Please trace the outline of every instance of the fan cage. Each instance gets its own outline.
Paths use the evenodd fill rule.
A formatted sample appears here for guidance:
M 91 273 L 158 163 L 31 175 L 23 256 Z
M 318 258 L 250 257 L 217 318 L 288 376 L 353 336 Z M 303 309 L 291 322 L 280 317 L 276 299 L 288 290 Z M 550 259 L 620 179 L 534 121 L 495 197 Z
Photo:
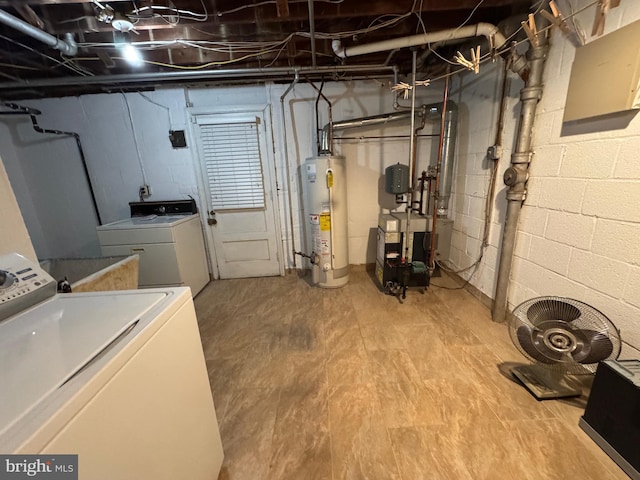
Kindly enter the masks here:
M 621 349 L 620 332 L 608 317 L 595 308 L 583 302 L 571 298 L 552 296 L 531 298 L 517 306 L 513 311 L 509 320 L 509 334 L 518 351 L 531 361 L 546 368 L 564 373 L 577 375 L 594 373 L 600 361 L 617 359 Z

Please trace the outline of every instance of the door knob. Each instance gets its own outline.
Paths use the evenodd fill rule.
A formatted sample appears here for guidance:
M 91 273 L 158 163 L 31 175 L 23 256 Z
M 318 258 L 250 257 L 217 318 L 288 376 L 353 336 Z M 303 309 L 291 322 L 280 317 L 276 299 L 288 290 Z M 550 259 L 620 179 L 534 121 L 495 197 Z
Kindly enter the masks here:
M 217 220 L 214 218 L 209 218 L 207 222 L 208 222 L 208 225 L 212 226 L 217 224 Z

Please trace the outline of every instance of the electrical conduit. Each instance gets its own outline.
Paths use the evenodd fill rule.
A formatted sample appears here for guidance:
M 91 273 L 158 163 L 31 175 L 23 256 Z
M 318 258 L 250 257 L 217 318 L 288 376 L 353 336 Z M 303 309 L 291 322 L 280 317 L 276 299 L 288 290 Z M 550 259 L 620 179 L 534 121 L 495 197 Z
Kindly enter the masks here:
M 77 54 L 77 46 L 71 33 L 67 33 L 64 40 L 58 38 L 24 21 L 9 14 L 3 10 L 0 10 L 0 22 L 33 38 L 57 50 L 66 55 L 73 56 Z

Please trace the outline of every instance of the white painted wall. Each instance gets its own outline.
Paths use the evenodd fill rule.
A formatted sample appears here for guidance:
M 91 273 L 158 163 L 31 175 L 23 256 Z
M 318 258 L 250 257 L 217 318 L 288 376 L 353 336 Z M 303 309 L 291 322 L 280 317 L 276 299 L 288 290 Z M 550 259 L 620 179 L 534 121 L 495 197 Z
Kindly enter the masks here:
M 622 331 L 625 355 L 638 356 L 640 347 L 640 223 L 640 170 L 637 153 L 640 149 L 640 117 L 635 115 L 625 128 L 617 126 L 620 118 L 629 121 L 629 114 L 598 121 L 584 121 L 580 127 L 563 128 L 562 119 L 575 47 L 559 32 L 554 32 L 544 78 L 545 89 L 537 112 L 533 141 L 535 155 L 531 166 L 527 197 L 520 219 L 508 301 L 511 308 L 529 298 L 541 295 L 557 295 L 574 297 L 593 305 L 610 317 Z M 497 113 L 496 94 L 499 77 L 496 67 L 483 66 L 478 77 L 467 74 L 456 79 L 453 98 L 469 107 L 467 119 L 462 119 L 454 207 L 456 212 L 451 261 L 459 267 L 467 266 L 477 257 L 479 250 L 478 232 L 483 213 L 481 203 L 489 179 L 483 150 L 493 143 Z M 509 162 L 518 112 L 517 93 L 523 82 L 515 80 L 512 85 L 505 132 L 505 154 L 499 168 L 498 192 L 494 200 L 497 210 L 493 220 L 490 244 L 482 266 L 470 282 L 492 298 L 495 292 L 496 268 L 506 201 L 501 176 Z M 640 3 L 623 1 L 620 7 L 610 11 L 606 21 L 605 34 L 640 19 Z M 583 29 L 589 42 L 594 13 L 594 6 L 576 17 L 577 26 Z M 586 0 L 574 1 L 576 11 L 592 2 Z
M 34 131 L 28 116 L 4 117 L 0 129 L 1 150 L 7 170 L 39 258 L 89 257 L 100 255 L 96 245 L 97 238 L 95 233 L 96 219 L 76 142 L 73 137 L 38 133 Z M 50 126 L 49 122 L 58 119 L 42 118 L 39 123 L 45 128 Z
M 0 158 L 0 225 L 2 225 L 2 240 L 0 243 L 0 256 L 6 254 L 15 252 L 20 254 L 35 262 L 37 258 L 23 219 L 2 161 Z
M 21 102 L 42 111 L 39 121 L 45 127 L 78 132 L 81 137 L 101 216 L 104 223 L 128 217 L 128 202 L 137 200 L 138 187 L 147 182 L 154 193 L 149 200 L 177 199 L 191 196 L 199 201 L 196 171 L 197 153 L 190 135 L 188 148 L 173 150 L 168 139 L 169 130 L 186 129 L 188 133 L 190 114 L 231 110 L 240 106 L 271 106 L 279 196 L 280 221 L 287 268 L 292 265 L 292 244 L 287 195 L 291 187 L 293 193 L 294 239 L 296 250 L 309 251 L 304 243 L 302 200 L 299 184 L 299 169 L 305 159 L 316 154 L 315 102 L 317 94 L 310 85 L 301 83 L 294 88 L 284 101 L 285 108 L 290 178 L 285 167 L 284 140 L 280 98 L 287 88 L 287 84 L 207 89 L 170 89 L 143 93 L 147 98 L 135 93 L 123 94 L 105 94 Z M 56 178 L 60 159 L 71 160 L 75 153 L 73 141 L 39 135 L 32 131 L 28 117 L 20 118 L 11 126 L 1 117 L 0 148 L 12 159 L 10 177 L 21 185 L 18 198 L 30 229 L 38 240 L 36 248 L 41 258 L 65 256 L 94 256 L 100 254 L 91 212 L 75 206 L 89 206 L 79 164 L 73 171 L 74 177 L 64 198 L 76 198 L 75 203 L 52 212 L 61 179 Z M 396 207 L 380 186 L 384 167 L 397 162 L 409 162 L 409 139 L 384 141 L 378 140 L 336 141 L 335 153 L 347 156 L 350 263 L 358 264 L 375 262 L 375 231 L 378 215 L 384 207 Z M 389 82 L 361 81 L 325 84 L 323 92 L 333 103 L 333 117 L 336 121 L 394 111 Z M 340 135 L 351 136 L 407 135 L 411 127 L 408 121 L 384 127 L 343 131 Z M 420 141 L 418 170 L 426 168 L 433 145 L 432 139 Z M 420 91 L 419 104 L 440 101 L 441 91 L 436 87 Z M 73 234 L 84 249 L 70 250 L 68 239 L 56 233 L 78 230 L 80 225 L 84 230 Z M 320 102 L 320 125 L 329 121 L 326 106 Z M 425 133 L 435 133 L 440 127 L 436 124 L 426 124 Z M 133 129 L 127 108 L 127 102 L 133 119 Z

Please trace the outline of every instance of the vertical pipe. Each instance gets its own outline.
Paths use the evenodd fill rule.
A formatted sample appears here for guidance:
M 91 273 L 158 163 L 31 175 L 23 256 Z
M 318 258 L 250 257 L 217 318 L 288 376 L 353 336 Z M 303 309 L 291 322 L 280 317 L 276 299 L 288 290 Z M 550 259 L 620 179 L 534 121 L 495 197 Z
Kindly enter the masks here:
M 414 146 L 411 159 L 411 170 L 412 174 L 410 179 L 411 183 L 410 184 L 412 189 L 416 181 L 417 159 L 417 145 L 419 132 L 424 129 L 426 122 L 426 106 L 422 105 L 421 122 L 419 126 L 413 130 L 413 140 Z
M 92 182 L 90 176 L 79 134 L 75 132 L 59 131 L 61 130 L 44 129 L 39 126 L 36 116 L 36 112 L 27 110 L 29 113 L 34 131 L 39 133 L 61 135 L 74 137 L 77 146 L 81 161 L 84 175 L 86 179 L 93 207 L 98 225 L 102 225 L 102 220 L 99 211 Z
M 314 9 L 314 0 L 308 0 L 309 21 L 310 29 L 310 37 L 312 57 L 312 67 L 316 68 L 316 55 L 315 32 Z
M 299 75 L 296 69 L 294 80 L 285 91 L 280 98 L 283 131 L 284 143 L 283 148 L 287 180 L 288 197 L 289 217 L 291 236 L 291 246 L 293 262 L 293 269 L 297 268 L 296 257 L 295 239 L 293 213 L 293 203 L 292 201 L 293 191 L 291 187 L 292 183 L 288 152 L 287 133 L 284 102 L 285 98 L 299 81 Z
M 443 157 L 443 148 L 445 136 L 445 130 L 446 124 L 448 95 L 449 91 L 450 68 L 448 65 L 445 80 L 445 84 L 443 96 L 443 101 L 441 113 L 441 124 L 436 171 L 436 176 L 434 190 L 434 202 L 432 214 L 432 222 L 431 241 L 429 259 L 429 266 L 431 269 L 435 269 L 436 232 L 437 227 L 439 191 L 441 176 L 441 169 Z
M 416 85 L 417 63 L 417 50 L 413 48 L 412 57 L 412 87 L 411 110 L 411 127 L 410 148 L 409 171 L 409 178 L 412 183 L 409 187 L 409 191 L 407 195 L 407 223 L 405 237 L 405 262 L 411 262 L 411 258 L 407 258 L 409 247 L 411 216 L 413 197 L 413 159 L 416 151 L 415 124 L 415 105 Z
M 505 322 L 508 302 L 507 298 L 520 210 L 526 196 L 526 184 L 532 153 L 531 149 L 532 131 L 537 105 L 543 92 L 542 78 L 548 47 L 546 34 L 542 33 L 538 35 L 540 45 L 536 47 L 531 46 L 527 54 L 529 65 L 529 74 L 525 84 L 520 93 L 521 105 L 517 136 L 516 147 L 511 157 L 511 166 L 505 171 L 504 182 L 509 188 L 507 192 L 507 207 L 497 279 L 496 294 L 492 310 L 492 317 L 495 322 Z
M 322 90 L 324 86 L 324 80 L 320 84 L 320 89 L 316 89 L 318 93 L 315 103 L 315 108 L 316 130 L 316 154 L 319 155 L 321 150 L 321 141 L 320 139 L 321 135 L 320 131 L 319 112 L 319 101 L 322 94 Z M 330 153 L 332 153 L 332 147 L 333 146 L 329 145 Z M 316 88 L 312 82 L 308 82 L 313 86 L 311 87 Z
M 501 88 L 500 103 L 495 141 L 496 152 L 494 157 L 488 159 L 493 161 L 489 191 L 487 197 L 485 212 L 485 224 L 482 243 L 484 249 L 489 245 L 489 238 L 492 216 L 493 212 L 494 198 L 497 179 L 497 173 L 500 161 L 500 157 L 502 148 L 502 138 L 504 126 L 504 120 L 510 83 L 509 76 L 508 62 L 504 62 L 504 74 Z
M 333 154 L 333 129 L 332 106 L 331 102 L 329 100 L 322 92 L 324 82 L 323 80 L 319 90 L 311 81 L 307 82 L 318 92 L 318 96 L 316 99 L 315 107 L 316 115 L 316 126 L 318 134 L 317 137 L 317 154 L 319 155 L 325 153 Z M 328 113 L 329 117 L 328 130 L 328 147 L 326 150 L 323 145 L 324 141 L 320 139 L 324 137 L 323 133 L 324 129 L 320 129 L 319 125 L 318 104 L 320 98 L 324 99 L 328 105 Z
M 442 144 L 441 143 L 442 155 L 442 163 L 439 170 L 440 174 L 440 181 L 438 195 L 438 215 L 442 217 L 446 217 L 448 212 L 449 199 L 451 194 L 453 179 L 453 173 L 455 150 L 455 145 L 457 134 L 457 127 L 458 109 L 454 102 L 449 100 L 445 107 L 444 104 L 442 113 L 445 119 L 444 128 L 441 132 Z

